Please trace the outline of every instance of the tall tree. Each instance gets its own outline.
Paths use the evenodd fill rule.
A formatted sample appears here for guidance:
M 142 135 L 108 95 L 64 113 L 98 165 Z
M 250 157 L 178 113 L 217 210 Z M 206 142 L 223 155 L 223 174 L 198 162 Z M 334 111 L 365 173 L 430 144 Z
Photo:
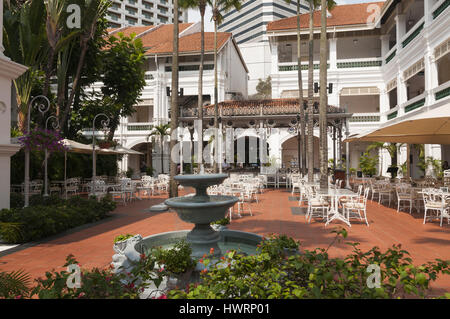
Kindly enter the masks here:
M 201 36 L 199 72 L 198 87 L 198 113 L 199 129 L 197 133 L 197 137 L 198 143 L 197 147 L 198 153 L 198 162 L 200 166 L 200 171 L 203 172 L 204 171 L 203 166 L 203 76 L 204 62 L 205 44 L 204 27 L 206 6 L 211 4 L 211 0 L 180 0 L 180 5 L 183 9 L 194 8 L 198 8 L 200 14 L 201 20 Z
M 41 65 L 45 60 L 48 50 L 45 28 L 45 7 L 43 1 L 30 1 L 25 3 L 13 3 L 9 6 L 5 7 L 3 24 L 4 28 L 4 37 L 3 42 L 5 49 L 5 55 L 9 57 L 15 62 L 19 63 L 28 67 L 28 70 L 14 81 L 14 85 L 17 93 L 16 97 L 19 117 L 18 124 L 19 130 L 24 131 L 27 125 L 26 120 L 26 115 L 28 111 L 28 105 L 33 87 L 40 75 L 40 69 Z
M 214 0 L 212 11 L 212 18 L 214 22 L 214 123 L 215 133 L 218 134 L 219 125 L 218 118 L 218 88 L 217 51 L 217 31 L 218 25 L 222 22 L 223 18 L 222 13 L 225 13 L 233 8 L 240 11 L 242 0 Z M 217 150 L 219 150 L 218 144 L 220 139 L 216 138 L 215 143 L 216 155 L 214 161 L 214 171 L 218 172 L 219 167 L 217 161 L 219 155 Z
M 167 124 L 161 124 L 154 127 L 152 132 L 149 134 L 147 138 L 151 137 L 152 136 L 159 136 L 160 140 L 161 154 L 161 173 L 164 173 L 164 157 L 163 159 L 164 151 L 164 138 L 169 135 L 169 131 L 171 126 L 168 122 Z
M 178 196 L 178 186 L 174 178 L 177 173 L 177 164 L 172 157 L 172 151 L 176 145 L 177 141 L 174 137 L 178 127 L 178 115 L 179 111 L 178 98 L 179 64 L 178 66 L 179 44 L 179 17 L 178 0 L 174 0 L 173 3 L 174 18 L 173 33 L 173 42 L 172 65 L 171 94 L 171 119 L 170 126 L 172 135 L 170 141 L 170 150 L 169 154 L 170 166 L 169 172 L 170 174 L 169 197 L 174 197 Z
M 328 50 L 327 35 L 327 0 L 321 0 L 321 22 L 320 45 L 320 89 L 319 112 L 320 145 L 320 189 L 328 189 L 328 164 L 327 117 L 327 107 L 328 103 L 327 90 L 327 54 Z
M 314 95 L 313 87 L 314 83 L 314 11 L 320 6 L 321 2 L 320 0 L 308 0 L 309 6 L 309 26 L 308 55 L 309 57 L 308 66 L 308 125 L 307 123 L 308 131 L 307 144 L 308 150 L 308 181 L 311 182 L 313 181 L 314 169 L 314 99 L 313 101 Z M 330 10 L 336 5 L 335 1 L 331 0 L 327 0 L 327 9 Z
M 60 127 L 64 127 L 68 118 L 75 96 L 78 91 L 81 80 L 82 71 L 85 64 L 86 56 L 89 46 L 89 42 L 94 39 L 97 34 L 97 28 L 98 24 L 105 15 L 107 9 L 111 3 L 109 0 L 86 0 L 82 9 L 83 15 L 81 22 L 81 27 L 79 39 L 80 54 L 74 77 L 73 76 L 72 86 L 69 97 L 63 108 L 59 121 Z

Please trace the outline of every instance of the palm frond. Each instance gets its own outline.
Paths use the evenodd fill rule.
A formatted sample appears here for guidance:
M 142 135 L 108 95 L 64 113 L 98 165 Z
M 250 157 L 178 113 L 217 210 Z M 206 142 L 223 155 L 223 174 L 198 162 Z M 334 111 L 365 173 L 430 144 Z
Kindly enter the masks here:
M 4 271 L 0 272 L 0 298 L 13 298 L 19 295 L 24 296 L 29 296 L 29 287 L 31 280 L 30 275 L 22 270 L 16 270 L 18 271 L 6 272 Z

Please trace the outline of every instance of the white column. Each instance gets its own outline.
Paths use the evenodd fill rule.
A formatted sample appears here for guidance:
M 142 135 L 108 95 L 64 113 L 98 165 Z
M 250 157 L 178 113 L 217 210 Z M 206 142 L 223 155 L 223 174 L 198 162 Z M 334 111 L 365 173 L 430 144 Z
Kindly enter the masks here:
M 384 62 L 384 58 L 389 51 L 389 35 L 387 34 L 385 35 L 380 36 L 381 42 L 381 56 L 383 59 Z
M 387 116 L 383 114 L 389 111 L 390 107 L 389 102 L 388 92 L 386 91 L 385 87 L 379 87 L 380 94 L 379 97 L 379 107 L 380 111 L 379 111 L 381 118 L 380 117 L 381 122 L 383 122 L 387 121 Z
M 435 97 L 432 90 L 438 86 L 437 65 L 432 51 L 430 49 L 426 51 L 424 56 L 425 78 L 424 77 L 425 82 L 426 104 L 431 106 L 435 101 Z
M 404 14 L 400 14 L 395 17 L 396 23 L 396 35 L 397 49 L 397 53 L 402 49 L 402 45 L 401 40 L 406 33 L 406 18 Z
M 337 38 L 331 38 L 329 41 L 329 52 L 330 70 L 337 70 Z
M 403 79 L 403 75 L 402 75 L 400 70 L 397 72 L 399 72 L 397 76 L 397 105 L 399 106 L 398 115 L 399 116 L 403 115 L 404 114 L 404 110 L 402 106 L 403 104 L 407 102 L 407 90 L 406 83 Z
M 432 15 L 432 10 L 431 10 L 433 6 L 436 2 L 431 0 L 425 0 L 427 1 L 423 1 L 424 5 L 424 14 L 425 22 L 424 27 L 426 28 L 432 21 L 433 20 Z

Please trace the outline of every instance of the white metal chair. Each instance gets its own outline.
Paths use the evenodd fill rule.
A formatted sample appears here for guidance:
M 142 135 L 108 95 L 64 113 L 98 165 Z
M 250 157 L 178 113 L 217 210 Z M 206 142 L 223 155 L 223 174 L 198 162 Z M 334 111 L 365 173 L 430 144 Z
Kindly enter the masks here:
M 343 209 L 347 216 L 347 220 L 350 220 L 350 218 L 356 218 L 351 215 L 352 212 L 358 215 L 356 216 L 361 220 L 363 219 L 361 215 L 362 212 L 366 223 L 368 227 L 369 225 L 367 218 L 367 201 L 369 194 L 370 189 L 366 188 L 364 191 L 364 195 L 363 196 L 359 196 L 355 201 L 350 201 L 346 203 L 343 204 Z
M 306 188 L 308 200 L 308 207 L 306 216 L 305 216 L 309 224 L 311 221 L 312 217 L 320 217 L 324 219 L 328 219 L 328 214 L 330 206 L 327 200 L 323 197 L 317 194 L 315 194 L 313 188 L 309 187 Z
M 403 202 L 409 203 L 409 212 L 411 215 L 414 198 L 414 194 L 412 190 L 408 185 L 404 184 L 398 184 L 400 185 L 396 185 L 395 189 L 397 197 L 397 212 L 399 212 L 402 201 Z
M 449 222 L 449 218 L 448 207 L 444 196 L 440 193 L 432 189 L 428 189 L 423 191 L 423 195 L 425 212 L 424 213 L 424 220 L 423 224 L 427 223 L 426 222 L 427 218 L 440 218 L 440 226 L 442 226 L 443 218 L 447 218 L 447 222 Z M 436 214 L 434 217 L 431 213 L 428 217 L 427 215 L 428 211 L 435 212 Z

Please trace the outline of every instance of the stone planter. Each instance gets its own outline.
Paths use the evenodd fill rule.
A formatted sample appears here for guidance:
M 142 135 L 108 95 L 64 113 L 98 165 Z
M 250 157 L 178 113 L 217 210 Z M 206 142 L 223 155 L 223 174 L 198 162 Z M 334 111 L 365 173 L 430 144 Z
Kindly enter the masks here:
M 226 225 L 212 224 L 211 226 L 215 231 L 219 231 L 226 230 L 228 229 Z
M 169 289 L 184 288 L 188 285 L 189 285 L 191 281 L 191 277 L 194 270 L 193 268 L 192 268 L 183 273 L 179 274 L 173 274 L 168 277 L 167 282 L 167 288 Z

